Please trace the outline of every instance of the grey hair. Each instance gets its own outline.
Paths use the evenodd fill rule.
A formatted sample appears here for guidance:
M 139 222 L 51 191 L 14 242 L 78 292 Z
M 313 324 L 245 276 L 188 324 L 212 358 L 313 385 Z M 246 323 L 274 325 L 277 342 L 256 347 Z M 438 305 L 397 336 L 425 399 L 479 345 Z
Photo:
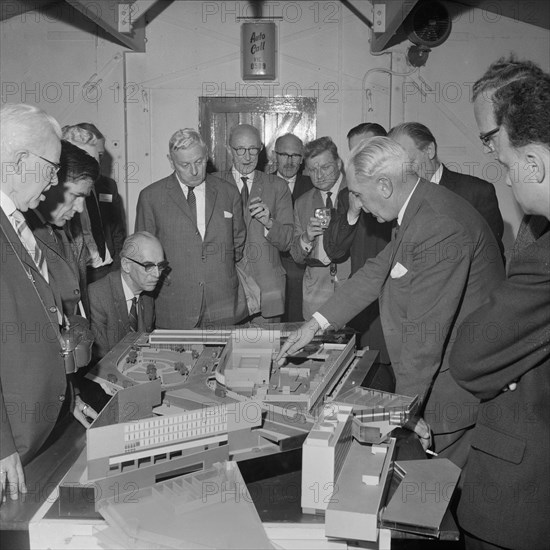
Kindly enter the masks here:
M 98 140 L 97 136 L 90 131 L 78 125 L 67 125 L 62 128 L 63 135 L 62 133 L 62 138 L 78 146 L 80 144 L 86 145 L 95 146 Z
M 405 171 L 412 172 L 412 166 L 408 155 L 405 149 L 399 144 L 390 138 L 380 136 L 359 142 L 352 150 L 349 158 L 346 164 L 346 172 L 353 170 L 357 177 L 366 177 L 371 178 L 379 175 L 386 174 L 405 175 Z
M 207 147 L 200 134 L 195 129 L 188 128 L 177 130 L 172 136 L 169 141 L 169 153 L 183 149 L 187 149 L 197 145 L 201 146 L 204 151 L 207 152 Z
M 60 140 L 62 134 L 60 126 L 56 119 L 38 107 L 26 104 L 5 104 L 0 111 L 0 145 L 3 153 L 8 154 L 13 152 L 20 148 L 24 148 L 44 141 L 47 137 L 48 133 L 53 132 Z
M 160 243 L 160 241 L 154 235 L 149 232 L 145 231 L 140 231 L 134 233 L 126 238 L 123 244 L 123 247 L 121 251 L 121 257 L 131 258 L 135 258 L 136 255 L 140 256 L 139 249 L 140 251 L 140 243 L 144 241 L 154 241 Z

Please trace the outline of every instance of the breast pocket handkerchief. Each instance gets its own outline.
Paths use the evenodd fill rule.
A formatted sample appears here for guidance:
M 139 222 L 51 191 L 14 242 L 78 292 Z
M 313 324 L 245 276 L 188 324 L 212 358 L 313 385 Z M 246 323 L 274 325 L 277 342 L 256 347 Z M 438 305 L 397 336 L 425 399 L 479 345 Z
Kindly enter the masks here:
M 230 212 L 226 211 L 224 211 L 224 218 L 232 218 L 233 216 L 234 215 Z
M 393 279 L 397 279 L 402 277 L 407 274 L 408 270 L 401 264 L 397 262 L 392 269 L 390 273 L 390 277 Z

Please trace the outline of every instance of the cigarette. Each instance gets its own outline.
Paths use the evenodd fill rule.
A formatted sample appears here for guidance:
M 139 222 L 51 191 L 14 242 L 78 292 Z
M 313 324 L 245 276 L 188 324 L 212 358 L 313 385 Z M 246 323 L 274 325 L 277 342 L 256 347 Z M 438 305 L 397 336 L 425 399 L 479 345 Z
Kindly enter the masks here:
M 427 452 L 425 453 L 433 456 L 436 456 L 437 458 L 438 454 L 428 449 L 424 451 Z

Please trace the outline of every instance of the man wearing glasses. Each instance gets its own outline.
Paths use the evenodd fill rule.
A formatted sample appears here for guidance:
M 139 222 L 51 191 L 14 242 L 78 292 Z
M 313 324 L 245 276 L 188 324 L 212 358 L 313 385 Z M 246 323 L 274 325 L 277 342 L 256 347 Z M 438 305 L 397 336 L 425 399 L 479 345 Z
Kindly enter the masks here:
M 156 299 L 156 327 L 164 329 L 191 329 L 201 327 L 221 327 L 235 324 L 245 318 L 247 314 L 245 298 L 239 286 L 236 264 L 242 257 L 246 234 L 242 212 L 241 198 L 235 186 L 206 174 L 208 150 L 199 133 L 192 129 L 186 128 L 176 132 L 169 141 L 169 161 L 174 171 L 171 175 L 150 185 L 141 192 L 138 200 L 136 222 L 136 231 L 148 231 L 156 236 L 161 242 L 171 269 L 170 276 L 163 281 Z
M 241 124 L 231 130 L 228 149 L 232 157 L 233 165 L 231 170 L 215 174 L 221 179 L 236 186 L 241 196 L 244 218 L 247 231 L 245 248 L 243 258 L 239 265 L 247 299 L 251 321 L 260 324 L 279 322 L 285 309 L 285 284 L 286 274 L 281 262 L 280 253 L 289 250 L 293 233 L 293 214 L 291 194 L 287 183 L 279 177 L 256 170 L 259 154 L 263 147 L 259 131 L 251 125 Z
M 286 181 L 290 189 L 293 205 L 301 195 L 313 188 L 310 177 L 301 173 L 301 168 L 303 164 L 303 144 L 300 138 L 293 134 L 288 133 L 281 136 L 275 141 L 274 154 L 277 169 L 275 174 Z M 287 275 L 286 283 L 285 312 L 282 318 L 282 322 L 294 322 L 303 321 L 302 308 L 303 296 L 302 287 L 305 265 L 295 263 L 289 252 L 281 252 L 282 263 Z
M 541 68 L 531 61 L 519 61 L 513 55 L 508 58 L 501 58 L 490 65 L 484 75 L 474 83 L 472 98 L 475 118 L 480 132 L 479 136 L 486 152 L 498 157 L 500 146 L 500 135 L 494 112 L 493 95 L 497 90 L 511 82 L 528 78 L 541 78 L 544 74 Z M 508 254 L 508 267 L 520 253 L 521 249 L 535 242 L 539 237 L 550 229 L 550 223 L 545 217 L 531 214 L 525 214 L 522 220 L 511 254 Z
M 66 374 L 59 341 L 59 313 L 49 280 L 46 257 L 25 221 L 22 213 L 37 207 L 45 198 L 44 193 L 53 185 L 57 185 L 57 174 L 61 149 L 61 129 L 56 120 L 34 106 L 6 104 L 0 111 L 1 153 L 0 204 L 0 246 L 2 253 L 0 288 L 2 343 L 0 347 L 0 505 L 5 494 L 17 500 L 19 493 L 26 492 L 23 468 L 35 455 L 51 433 L 61 410 L 66 393 Z
M 153 298 L 151 294 L 155 289 L 163 272 L 168 266 L 168 262 L 164 260 L 164 252 L 160 241 L 148 232 L 137 232 L 127 238 L 124 243 L 121 254 L 121 269 L 114 271 L 89 286 L 89 293 L 91 308 L 91 328 L 95 336 L 94 355 L 99 360 L 109 351 L 129 332 L 150 332 L 154 329 L 155 313 Z

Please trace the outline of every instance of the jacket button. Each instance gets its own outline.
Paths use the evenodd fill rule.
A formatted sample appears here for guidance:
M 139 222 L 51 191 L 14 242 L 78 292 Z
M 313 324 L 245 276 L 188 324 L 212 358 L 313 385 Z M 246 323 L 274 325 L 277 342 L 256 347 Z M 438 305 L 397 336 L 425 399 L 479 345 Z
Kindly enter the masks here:
M 204 282 L 200 281 L 199 284 L 199 286 L 202 286 L 200 287 L 204 286 Z
M 60 402 L 63 402 L 65 400 L 65 396 L 63 395 L 59 395 L 58 399 L 59 399 Z
M 79 289 L 75 289 L 74 292 L 75 295 L 79 295 L 80 294 L 80 290 Z
M 49 309 L 49 311 L 52 313 L 54 313 L 58 310 L 57 309 L 55 306 L 51 306 Z

